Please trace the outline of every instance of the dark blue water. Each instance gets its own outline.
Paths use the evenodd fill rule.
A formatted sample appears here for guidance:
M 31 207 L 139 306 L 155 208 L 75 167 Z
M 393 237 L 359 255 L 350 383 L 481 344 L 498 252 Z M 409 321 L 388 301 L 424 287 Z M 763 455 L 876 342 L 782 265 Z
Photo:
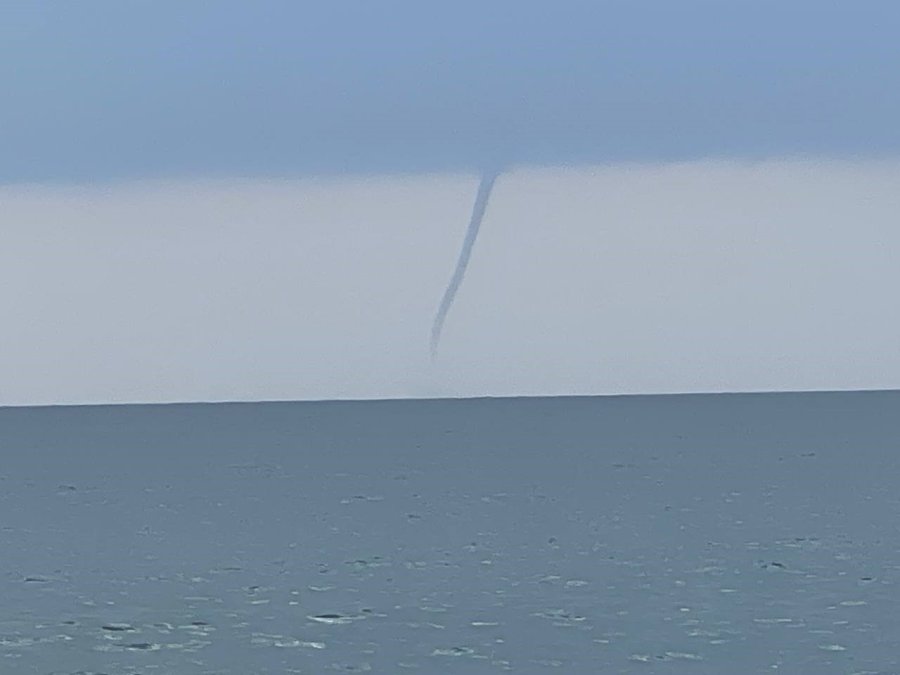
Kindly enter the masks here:
M 515 673 L 894 673 L 900 671 L 900 458 L 900 392 L 30 408 L 0 408 L 0 671 L 7 673 L 322 673 L 326 672 Z

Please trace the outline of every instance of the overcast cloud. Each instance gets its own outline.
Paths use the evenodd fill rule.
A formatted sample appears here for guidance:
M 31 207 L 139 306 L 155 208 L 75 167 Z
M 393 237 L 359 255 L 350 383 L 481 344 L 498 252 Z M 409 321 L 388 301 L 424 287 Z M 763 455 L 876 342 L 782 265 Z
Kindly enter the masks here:
M 86 0 L 76 3 L 37 0 L 0 6 L 0 213 L 4 234 L 0 252 L 0 404 L 26 403 L 860 388 L 899 387 L 898 320 L 888 290 L 898 286 L 896 258 L 900 141 L 900 5 L 894 0 L 682 0 L 563 0 L 320 2 L 222 0 L 218 2 Z M 428 362 L 429 330 L 463 238 L 480 173 L 490 166 L 513 167 L 497 183 L 463 284 L 446 321 L 437 362 Z
M 900 154 L 900 3 L 891 0 L 513 0 L 434 2 L 387 0 L 380 2 L 269 0 L 155 0 L 151 2 L 31 0 L 0 5 L 0 183 L 220 176 L 301 176 L 329 174 L 480 170 L 488 164 L 568 165 L 726 157 L 766 158 L 775 156 L 888 157 Z

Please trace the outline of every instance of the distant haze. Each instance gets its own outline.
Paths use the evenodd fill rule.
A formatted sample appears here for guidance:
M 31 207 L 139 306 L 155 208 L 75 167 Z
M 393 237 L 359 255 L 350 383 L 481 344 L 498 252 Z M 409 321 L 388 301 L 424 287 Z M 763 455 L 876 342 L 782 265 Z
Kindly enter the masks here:
M 0 404 L 284 399 L 865 388 L 900 387 L 900 322 L 893 297 L 900 282 L 896 253 L 900 248 L 900 161 L 784 161 L 614 165 L 568 170 L 534 169 L 509 172 L 497 183 L 466 278 L 445 327 L 437 363 L 429 363 L 429 330 L 468 221 L 479 177 L 474 173 L 320 179 L 123 182 L 84 186 L 10 186 L 0 189 L 5 232 L 0 257 L 0 311 L 5 318 L 0 345 Z

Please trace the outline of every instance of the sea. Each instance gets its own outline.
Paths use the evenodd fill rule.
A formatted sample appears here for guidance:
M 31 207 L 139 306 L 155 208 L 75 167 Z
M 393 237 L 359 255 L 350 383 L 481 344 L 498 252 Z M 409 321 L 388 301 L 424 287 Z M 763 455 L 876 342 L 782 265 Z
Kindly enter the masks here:
M 297 673 L 582 673 L 886 675 L 900 673 L 900 391 L 751 394 L 93 406 L 0 408 L 0 673 L 7 675 L 237 675 Z

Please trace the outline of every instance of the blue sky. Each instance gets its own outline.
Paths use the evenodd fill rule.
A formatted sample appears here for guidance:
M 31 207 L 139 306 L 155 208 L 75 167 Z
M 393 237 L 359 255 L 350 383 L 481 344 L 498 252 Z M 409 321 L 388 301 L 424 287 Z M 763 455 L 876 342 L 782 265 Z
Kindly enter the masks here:
M 707 1 L 431 2 L 166 2 L 9 2 L 0 9 L 0 183 L 92 181 L 166 176 L 300 176 L 325 173 L 411 172 L 477 168 L 487 163 L 564 164 L 708 157 L 764 157 L 794 155 L 869 157 L 896 156 L 900 150 L 900 3 L 893 1 Z

